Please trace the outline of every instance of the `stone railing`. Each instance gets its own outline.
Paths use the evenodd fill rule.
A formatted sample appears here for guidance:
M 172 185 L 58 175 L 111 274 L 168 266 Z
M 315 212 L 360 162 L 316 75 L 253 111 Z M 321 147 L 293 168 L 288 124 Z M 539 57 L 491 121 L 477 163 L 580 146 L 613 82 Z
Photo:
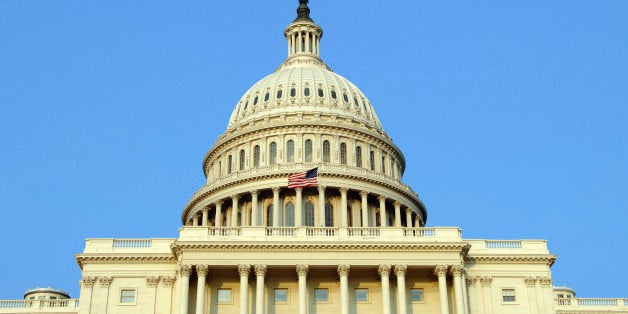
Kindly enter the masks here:
M 436 228 L 403 228 L 404 236 L 407 237 L 434 237 L 435 235 Z
M 485 248 L 490 249 L 522 249 L 522 242 L 519 240 L 488 240 L 486 241 L 485 242 Z
M 87 239 L 85 249 L 83 253 L 122 253 L 126 252 L 141 253 L 171 253 L 170 244 L 174 243 L 175 239 L 153 239 L 149 238 L 143 239 L 124 239 L 102 238 L 100 239 Z
M 472 245 L 471 246 L 469 253 L 472 254 L 551 254 L 547 248 L 547 244 L 545 240 L 464 240 Z
M 347 228 L 348 234 L 349 236 L 372 237 L 379 237 L 380 235 L 380 228 L 378 227 L 361 227 L 363 228 L 357 227 L 353 227 L 355 228 Z
M 75 313 L 78 311 L 79 301 L 78 299 L 59 299 L 55 300 L 0 300 L 0 313 L 71 313 Z
M 592 311 L 600 311 L 612 313 L 628 313 L 628 300 L 624 298 L 560 298 L 555 300 L 557 313 L 589 313 Z
M 117 248 L 148 248 L 152 247 L 152 240 L 150 239 L 115 239 L 112 243 L 112 248 L 116 249 Z

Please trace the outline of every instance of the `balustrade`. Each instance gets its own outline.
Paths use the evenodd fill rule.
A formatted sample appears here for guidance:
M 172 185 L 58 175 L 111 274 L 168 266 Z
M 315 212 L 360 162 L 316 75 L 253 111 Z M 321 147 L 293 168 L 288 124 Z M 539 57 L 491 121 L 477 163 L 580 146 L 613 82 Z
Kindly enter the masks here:
M 148 239 L 119 239 L 121 240 L 115 239 L 112 243 L 112 247 L 115 248 L 148 248 L 152 247 L 152 240 Z
M 59 299 L 55 300 L 0 300 L 0 309 L 15 309 L 28 308 L 30 312 L 35 308 L 56 308 L 73 309 L 78 308 L 79 303 L 79 299 Z
M 239 227 L 210 227 L 208 231 L 209 236 L 240 236 L 241 234 L 241 228 Z
M 380 228 L 378 227 L 350 227 L 352 228 L 348 228 L 348 235 L 351 236 L 367 236 L 369 237 L 380 236 Z
M 296 227 L 267 227 L 266 230 L 266 235 L 269 236 L 293 236 L 297 235 L 297 232 L 298 228 Z
M 485 248 L 490 249 L 521 249 L 522 247 L 522 243 L 521 241 L 513 240 L 494 240 L 492 241 L 485 241 Z
M 435 228 L 403 228 L 403 235 L 406 237 L 434 237 L 435 235 Z

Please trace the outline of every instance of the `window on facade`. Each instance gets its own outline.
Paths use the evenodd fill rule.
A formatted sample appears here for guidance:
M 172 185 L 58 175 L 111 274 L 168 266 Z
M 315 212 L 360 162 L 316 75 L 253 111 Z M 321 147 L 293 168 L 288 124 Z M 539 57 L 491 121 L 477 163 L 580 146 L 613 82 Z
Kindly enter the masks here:
M 356 148 L 356 166 L 358 167 L 362 167 L 362 150 L 360 146 L 359 146 L 357 147 Z
M 256 96 L 254 100 L 253 106 L 256 106 L 258 102 L 258 96 Z
M 392 177 L 395 177 L 396 176 L 395 165 L 395 159 L 391 157 L 390 160 L 390 165 L 391 173 Z
M 293 203 L 290 202 L 285 205 L 285 226 L 291 227 L 295 226 L 295 207 Z
M 337 99 L 337 94 L 335 90 L 332 90 L 331 93 L 332 100 L 333 98 L 334 100 Z
M 515 293 L 515 289 L 502 289 L 502 298 L 503 302 L 515 302 L 516 300 Z
M 290 163 L 294 162 L 294 141 L 292 140 L 288 140 L 286 147 L 287 152 L 286 157 L 287 155 L 287 162 Z
M 277 91 L 277 95 L 276 97 L 277 99 L 281 99 L 283 94 L 282 90 L 281 89 Z
M 136 290 L 134 289 L 123 289 L 121 290 L 120 291 L 120 303 L 130 304 L 131 303 L 135 303 L 136 294 Z
M 269 164 L 274 165 L 272 164 L 276 164 L 277 150 L 277 146 L 276 142 L 272 142 L 270 143 L 269 154 Z
M 317 302 L 329 302 L 329 290 L 325 288 L 316 288 L 314 292 L 314 301 Z
M 296 95 L 296 90 L 295 88 L 291 88 L 290 91 L 290 97 L 295 97 Z
M 270 94 L 271 93 L 267 92 L 264 97 L 264 101 L 268 101 L 270 96 Z
M 333 208 L 330 203 L 326 203 L 325 206 L 325 226 L 328 227 L 333 227 Z
M 385 159 L 386 157 L 383 155 L 381 158 L 381 171 L 382 173 L 386 173 L 386 168 L 385 164 L 386 166 Z
M 320 97 L 324 97 L 324 93 L 323 89 L 319 88 L 318 91 L 318 96 Z
M 273 206 L 272 204 L 268 206 L 266 210 L 266 226 L 273 226 Z
M 218 175 L 220 176 L 222 173 L 222 161 L 219 161 L 218 166 Z
M 413 302 L 423 302 L 424 300 L 424 293 L 423 289 L 410 289 L 410 301 Z
M 309 87 L 305 87 L 304 90 L 304 96 L 310 96 L 310 91 Z
M 346 148 L 346 143 L 341 143 L 340 146 L 340 163 L 344 165 L 348 164 L 347 163 Z
M 255 146 L 254 147 L 254 167 L 259 167 L 260 163 L 260 147 L 261 146 L 257 145 Z
M 309 201 L 305 203 L 304 212 L 304 226 L 314 226 L 314 206 L 312 202 Z
M 274 292 L 274 301 L 277 302 L 288 302 L 288 289 L 275 289 Z
M 359 109 L 359 104 L 357 98 L 354 98 L 354 105 L 356 109 Z
M 245 111 L 247 109 L 248 105 L 248 100 L 245 104 L 244 109 Z
M 240 150 L 239 163 L 239 170 L 244 170 L 245 166 L 245 152 L 244 150 Z
M 369 300 L 369 293 L 368 289 L 355 289 L 355 302 L 368 302 Z
M 375 171 L 375 156 L 374 151 L 370 151 L 370 169 L 373 171 Z
M 232 171 L 232 155 L 230 155 L 228 157 L 227 172 L 229 175 Z
M 349 102 L 349 99 L 346 93 L 343 93 L 343 98 L 345 102 Z
M 558 298 L 560 299 L 564 298 L 564 295 L 562 294 L 558 294 Z
M 323 141 L 323 162 L 329 162 L 330 160 L 330 144 L 328 140 L 324 140 L 326 141 Z
M 218 289 L 217 294 L 217 299 L 218 303 L 227 303 L 232 302 L 232 293 L 231 289 Z
M 312 141 L 308 139 L 308 140 L 305 141 L 304 146 L 304 156 L 305 162 L 311 162 L 312 160 Z

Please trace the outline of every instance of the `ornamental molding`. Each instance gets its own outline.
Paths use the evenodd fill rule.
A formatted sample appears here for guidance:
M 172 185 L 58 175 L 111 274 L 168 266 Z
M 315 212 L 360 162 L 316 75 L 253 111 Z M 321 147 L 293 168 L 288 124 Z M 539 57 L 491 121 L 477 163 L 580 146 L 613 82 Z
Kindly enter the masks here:
M 249 275 L 250 271 L 251 270 L 250 265 L 246 264 L 239 264 L 238 267 L 238 272 L 240 276 L 240 277 L 244 277 Z
M 451 274 L 455 277 L 459 277 L 463 275 L 464 271 L 464 269 L 462 266 L 458 265 L 453 265 L 450 270 Z
M 146 282 L 148 287 L 157 287 L 158 284 L 160 280 L 160 277 L 158 276 L 148 276 L 150 277 L 146 277 Z
M 437 265 L 434 269 L 434 274 L 438 277 L 444 277 L 447 275 L 449 266 L 447 265 Z
M 185 264 L 181 264 L 178 269 L 178 273 L 180 277 L 184 277 L 182 276 L 188 277 L 191 275 L 192 269 L 192 265 Z
M 337 268 L 337 272 L 340 277 L 344 276 L 348 276 L 350 272 L 350 265 L 348 264 L 339 264 Z
M 143 264 L 154 263 L 176 263 L 176 260 L 174 256 L 170 254 L 166 255 L 142 256 L 123 256 L 119 255 L 115 256 L 114 255 L 106 256 L 89 256 L 81 255 L 76 257 L 76 261 L 81 269 L 82 270 L 85 264 L 126 264 L 131 263 L 135 264 L 139 263 Z
M 492 277 L 486 276 L 483 276 L 479 277 L 480 282 L 482 286 L 486 287 L 490 287 L 492 283 L 493 279 Z
M 539 283 L 542 287 L 551 287 L 552 285 L 552 281 L 551 277 L 538 277 L 537 279 Z
M 394 272 L 397 277 L 405 276 L 405 275 L 407 271 L 407 265 L 402 264 L 398 264 L 394 266 Z
M 502 263 L 511 264 L 515 263 L 532 264 L 544 264 L 551 267 L 556 260 L 558 256 L 552 254 L 548 254 L 538 255 L 531 254 L 529 255 L 492 255 L 476 256 L 478 255 L 470 256 L 467 255 L 466 261 L 469 262 L 484 263 L 495 264 Z
M 196 272 L 199 278 L 200 277 L 205 277 L 208 273 L 209 268 L 208 265 L 195 265 Z
M 176 281 L 176 277 L 174 276 L 161 276 L 162 285 L 165 287 L 172 287 Z
M 81 286 L 82 286 L 86 288 L 92 288 L 94 285 L 97 279 L 97 277 L 91 276 L 86 276 L 82 278 L 80 282 Z
M 101 289 L 102 288 L 108 288 L 112 282 L 113 280 L 113 278 L 111 277 L 100 277 L 99 280 Z
M 378 274 L 383 277 L 384 276 L 389 276 L 391 271 L 391 265 L 379 265 L 378 270 Z
M 524 284 L 528 287 L 534 287 L 536 283 L 537 279 L 538 278 L 532 277 L 525 277 L 524 280 Z
M 296 271 L 298 276 L 307 276 L 308 274 L 309 269 L 309 265 L 305 264 L 297 264 L 296 267 Z
M 264 277 L 267 271 L 267 266 L 263 264 L 255 264 L 254 267 L 255 275 L 259 277 Z

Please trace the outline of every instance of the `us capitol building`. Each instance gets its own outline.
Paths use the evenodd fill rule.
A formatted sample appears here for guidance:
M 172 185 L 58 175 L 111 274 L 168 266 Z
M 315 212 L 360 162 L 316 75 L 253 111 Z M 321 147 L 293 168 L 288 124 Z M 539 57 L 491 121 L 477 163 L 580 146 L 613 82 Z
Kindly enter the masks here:
M 528 314 L 535 313 L 628 313 L 628 299 L 578 299 L 572 289 L 553 287 L 550 269 L 557 257 L 548 251 L 546 240 L 464 240 L 458 227 L 426 227 L 428 212 L 417 193 L 401 181 L 406 165 L 404 155 L 384 130 L 371 103 L 356 85 L 331 70 L 320 57 L 320 43 L 324 32 L 310 17 L 309 1 L 301 0 L 295 20 L 285 28 L 288 56 L 275 72 L 255 83 L 236 104 L 226 130 L 206 153 L 202 164 L 207 183 L 194 193 L 182 211 L 179 237 L 175 239 L 87 239 L 84 251 L 76 256 L 82 275 L 79 300 L 54 289 L 43 289 L 42 298 L 27 292 L 25 300 L 0 300 L 0 313 L 174 313 L 178 314 L 197 313 L 384 313 Z M 300 179 L 288 184 L 288 177 L 301 172 Z

